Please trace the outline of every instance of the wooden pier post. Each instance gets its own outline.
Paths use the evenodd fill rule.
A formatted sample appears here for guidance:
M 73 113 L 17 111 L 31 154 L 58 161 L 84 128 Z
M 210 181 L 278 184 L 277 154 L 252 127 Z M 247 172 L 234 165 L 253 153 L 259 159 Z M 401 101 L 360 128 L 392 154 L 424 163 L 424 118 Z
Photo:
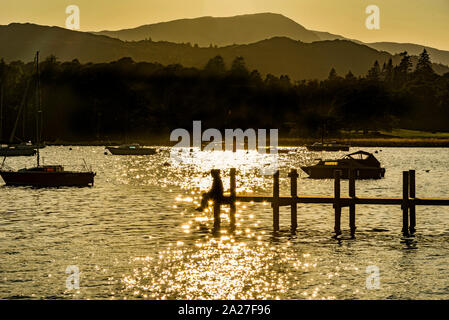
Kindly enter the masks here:
M 279 229 L 279 170 L 277 170 L 273 176 L 273 199 L 272 203 L 273 213 L 273 231 L 278 233 Z
M 335 224 L 334 226 L 335 236 L 337 236 L 341 235 L 341 211 L 340 194 L 341 196 L 340 182 L 342 173 L 341 170 L 335 170 L 334 173 L 334 206 L 333 204 L 335 211 Z
M 221 212 L 221 204 L 219 201 L 215 200 L 214 201 L 214 230 L 216 230 L 220 229 L 221 223 L 221 216 L 220 218 Z
M 409 236 L 409 227 L 408 222 L 409 224 L 408 215 L 408 210 L 409 202 L 408 204 L 409 198 L 409 172 L 407 171 L 403 171 L 403 196 L 402 203 L 403 219 L 403 223 L 402 232 L 404 236 Z
M 355 203 L 351 203 L 349 206 L 349 223 L 351 235 L 352 239 L 353 238 L 355 237 L 356 225 L 356 218 Z M 349 172 L 349 195 L 352 199 L 353 201 L 356 196 L 355 181 L 355 173 L 354 169 L 350 169 Z
M 230 220 L 231 230 L 235 228 L 236 219 L 235 221 L 236 205 L 236 177 L 236 170 L 235 168 L 231 168 L 230 173 Z
M 410 222 L 409 231 L 411 235 L 415 233 L 416 229 L 415 230 L 416 224 L 416 207 L 415 202 L 412 202 L 409 207 L 410 213 Z M 413 201 L 416 197 L 415 175 L 415 170 L 409 170 L 409 196 Z
M 213 208 L 214 220 L 214 228 L 213 226 L 214 232 L 218 232 L 221 226 L 221 203 L 223 196 L 223 194 L 222 193 L 219 197 L 215 197 L 214 200 Z M 214 171 L 216 171 L 219 177 L 220 175 L 220 170 L 218 169 L 216 169 L 211 171 L 212 176 L 214 176 Z
M 295 234 L 297 229 L 297 201 L 296 203 L 297 195 L 297 180 L 299 176 L 296 169 L 292 169 L 288 176 L 290 177 L 291 181 L 291 195 L 292 199 L 291 204 L 291 231 L 294 235 Z

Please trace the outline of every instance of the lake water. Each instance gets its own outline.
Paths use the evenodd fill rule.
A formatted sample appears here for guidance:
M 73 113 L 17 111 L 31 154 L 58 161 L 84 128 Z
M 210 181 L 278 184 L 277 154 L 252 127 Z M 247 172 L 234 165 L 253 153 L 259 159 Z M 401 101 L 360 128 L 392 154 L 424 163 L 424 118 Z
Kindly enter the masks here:
M 404 241 L 401 237 L 402 212 L 399 206 L 358 206 L 356 240 L 333 240 L 333 211 L 331 205 L 298 205 L 298 234 L 292 237 L 289 232 L 290 216 L 288 207 L 281 208 L 281 231 L 279 235 L 272 234 L 272 209 L 266 204 L 240 204 L 237 208 L 237 229 L 232 233 L 224 206 L 221 235 L 213 235 L 211 216 L 194 211 L 200 194 L 209 188 L 211 179 L 208 173 L 211 168 L 222 169 L 225 188 L 229 188 L 229 168 L 237 167 L 237 193 L 270 194 L 273 179 L 259 174 L 259 156 L 252 153 L 193 152 L 190 158 L 181 164 L 171 163 L 169 149 L 164 147 L 158 155 L 137 157 L 104 155 L 104 147 L 60 147 L 50 146 L 40 151 L 46 164 L 82 165 L 84 158 L 97 174 L 94 188 L 43 189 L 0 187 L 0 298 L 45 299 L 400 299 L 449 299 L 449 207 L 417 207 L 417 233 L 414 241 Z M 385 179 L 374 181 L 356 181 L 357 194 L 369 196 L 402 196 L 402 170 L 416 169 L 417 196 L 449 197 L 449 153 L 447 149 L 379 148 L 364 148 L 371 152 L 382 149 L 375 155 L 387 170 Z M 344 153 L 311 153 L 302 148 L 289 148 L 290 152 L 279 155 L 281 175 L 281 194 L 289 194 L 288 170 L 311 163 L 317 157 L 341 157 Z M 312 181 L 302 172 L 298 184 L 299 194 L 333 195 L 333 180 Z M 74 265 L 80 270 L 80 288 L 74 290 L 66 288 L 66 268 Z M 368 266 L 378 266 L 380 273 L 380 289 L 366 289 L 367 270 Z M 5 165 L 16 169 L 33 165 L 34 158 L 7 158 Z M 345 237 L 349 231 L 347 209 L 343 209 L 342 227 Z M 347 182 L 343 182 L 342 194 L 347 194 Z

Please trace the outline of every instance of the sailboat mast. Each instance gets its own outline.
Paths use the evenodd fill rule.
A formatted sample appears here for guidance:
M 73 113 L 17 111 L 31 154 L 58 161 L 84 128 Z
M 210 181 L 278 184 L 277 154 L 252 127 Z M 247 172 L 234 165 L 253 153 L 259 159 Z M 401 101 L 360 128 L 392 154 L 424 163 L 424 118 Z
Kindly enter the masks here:
M 40 144 L 40 120 L 42 111 L 41 107 L 40 76 L 39 71 L 39 51 L 37 51 L 36 56 L 36 80 L 37 84 L 36 93 L 36 107 L 37 111 L 36 116 L 36 131 L 37 151 L 36 149 L 37 157 L 37 167 L 39 167 L 40 163 L 40 154 L 39 150 Z
M 325 124 L 323 123 L 321 127 L 321 143 L 324 144 L 324 136 L 325 128 Z
M 0 141 L 2 141 L 3 137 L 3 79 L 1 79 L 0 86 Z
M 4 92 L 4 88 L 6 69 L 6 65 L 3 60 L 2 58 L 0 61 L 0 142 L 3 141 L 3 110 Z

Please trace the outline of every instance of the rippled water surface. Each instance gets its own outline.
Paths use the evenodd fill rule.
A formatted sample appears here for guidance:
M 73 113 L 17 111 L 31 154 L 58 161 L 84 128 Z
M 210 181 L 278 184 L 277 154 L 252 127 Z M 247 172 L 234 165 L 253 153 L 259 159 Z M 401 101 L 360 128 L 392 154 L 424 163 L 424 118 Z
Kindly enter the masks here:
M 41 151 L 45 164 L 81 165 L 84 158 L 97 174 L 94 187 L 47 189 L 0 187 L 0 298 L 89 299 L 376 299 L 449 299 L 449 207 L 417 207 L 417 234 L 413 242 L 401 239 L 401 208 L 394 206 L 357 206 L 357 236 L 355 240 L 346 240 L 348 233 L 348 210 L 343 208 L 342 227 L 345 238 L 340 241 L 332 239 L 333 211 L 330 205 L 298 205 L 298 234 L 293 236 L 289 234 L 290 212 L 288 207 L 281 208 L 281 231 L 279 235 L 272 234 L 272 212 L 269 205 L 242 203 L 237 206 L 237 227 L 233 232 L 229 229 L 228 208 L 223 207 L 222 229 L 219 235 L 212 235 L 212 220 L 208 213 L 199 213 L 194 210 L 200 194 L 209 188 L 211 181 L 208 173 L 211 168 L 222 169 L 225 188 L 229 188 L 229 168 L 237 167 L 237 193 L 269 194 L 272 187 L 271 177 L 260 175 L 259 168 L 265 160 L 252 153 L 193 152 L 182 164 L 171 163 L 169 148 L 162 148 L 158 155 L 137 157 L 105 155 L 103 147 L 47 147 Z M 401 196 L 401 174 L 403 170 L 416 169 L 417 189 L 418 196 L 449 197 L 449 153 L 446 149 L 382 148 L 376 155 L 387 170 L 385 179 L 375 181 L 357 181 L 357 194 L 361 196 Z M 343 153 L 311 153 L 302 148 L 290 148 L 288 153 L 280 153 L 281 193 L 289 194 L 288 170 L 311 163 L 317 157 L 341 157 Z M 332 195 L 334 183 L 330 180 L 315 181 L 301 174 L 298 182 L 299 194 Z M 365 286 L 367 277 L 366 268 L 373 265 L 380 269 L 380 289 L 368 290 Z M 79 290 L 66 289 L 67 266 L 77 266 L 81 272 Z M 33 165 L 33 158 L 8 158 L 5 164 L 15 169 Z M 342 193 L 347 194 L 347 183 L 343 183 Z M 365 148 L 371 152 L 379 149 Z

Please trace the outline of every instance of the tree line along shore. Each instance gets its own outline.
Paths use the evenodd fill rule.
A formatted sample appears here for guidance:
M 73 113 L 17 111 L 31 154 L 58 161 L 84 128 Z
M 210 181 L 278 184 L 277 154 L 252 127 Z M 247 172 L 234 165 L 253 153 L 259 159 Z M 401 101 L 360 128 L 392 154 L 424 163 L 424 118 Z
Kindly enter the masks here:
M 54 56 L 50 56 L 40 63 L 40 77 L 43 107 L 43 140 L 50 144 L 102 144 L 109 142 L 153 141 L 165 145 L 169 144 L 170 131 L 179 128 L 191 128 L 193 120 L 201 120 L 204 128 L 215 128 L 221 130 L 228 128 L 279 128 L 280 144 L 300 145 L 323 137 L 362 146 L 448 146 L 449 137 L 389 137 L 388 132 L 396 128 L 433 132 L 449 130 L 449 73 L 440 76 L 433 71 L 431 59 L 424 49 L 415 67 L 411 64 L 411 58 L 405 51 L 399 64 L 394 65 L 391 60 L 381 65 L 376 60 L 364 76 L 355 77 L 350 71 L 343 76 L 330 69 L 328 79 L 292 81 L 288 75 L 261 74 L 256 70 L 248 70 L 243 57 L 236 57 L 229 67 L 220 56 L 213 57 L 202 69 L 146 62 L 135 62 L 128 57 L 109 63 L 92 63 L 82 64 L 77 61 L 61 62 Z M 35 75 L 33 63 L 14 62 L 6 63 L 0 59 L 0 90 L 1 96 L 0 141 L 7 142 L 14 123 L 19 121 L 14 142 L 34 141 L 35 125 L 35 95 L 32 88 L 25 90 Z M 380 131 L 387 134 L 379 136 L 369 134 Z M 23 112 L 17 121 L 20 107 L 24 104 Z M 356 131 L 364 134 L 349 134 Z

